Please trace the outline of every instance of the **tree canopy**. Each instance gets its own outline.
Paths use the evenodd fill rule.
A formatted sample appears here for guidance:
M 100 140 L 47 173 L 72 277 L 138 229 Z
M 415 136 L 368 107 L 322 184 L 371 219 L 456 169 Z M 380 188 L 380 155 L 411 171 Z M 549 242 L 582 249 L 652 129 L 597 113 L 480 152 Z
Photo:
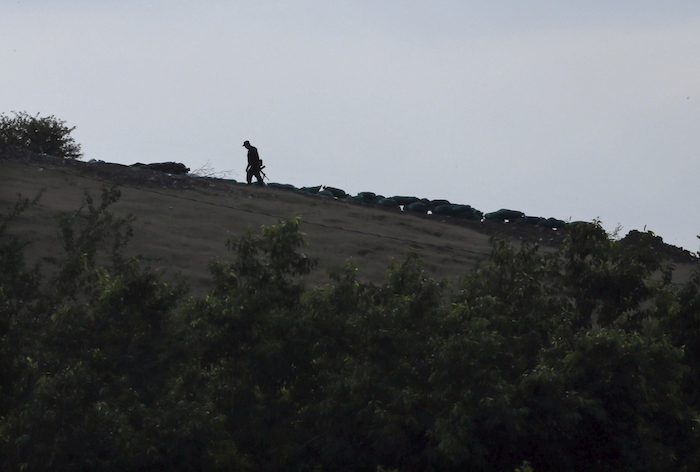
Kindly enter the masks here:
M 43 117 L 38 114 L 32 115 L 26 112 L 11 112 L 15 115 L 11 117 L 0 113 L 0 144 L 7 146 L 69 159 L 77 159 L 82 158 L 81 147 L 71 135 L 76 127 L 68 127 L 65 121 L 59 119 L 52 115 Z
M 315 263 L 303 254 L 305 242 L 297 217 L 228 239 L 230 260 L 211 262 L 212 286 L 207 297 L 189 297 L 186 286 L 171 286 L 143 260 L 123 256 L 131 234 L 131 217 L 116 216 L 109 208 L 119 197 L 118 189 L 105 188 L 99 204 L 87 192 L 82 207 L 60 217 L 56 225 L 62 250 L 35 267 L 26 264 L 27 241 L 9 235 L 13 219 L 33 203 L 23 196 L 0 220 L 0 463 L 5 470 L 55 470 L 426 471 L 697 470 L 700 459 L 698 428 L 700 350 L 700 269 L 683 285 L 672 284 L 672 270 L 643 236 L 634 242 L 615 241 L 597 223 L 575 226 L 559 251 L 545 252 L 526 242 L 516 247 L 506 240 L 494 239 L 492 256 L 453 285 L 427 276 L 415 251 L 390 265 L 382 284 L 360 282 L 353 262 L 329 272 L 328 285 L 310 288 L 303 281 Z

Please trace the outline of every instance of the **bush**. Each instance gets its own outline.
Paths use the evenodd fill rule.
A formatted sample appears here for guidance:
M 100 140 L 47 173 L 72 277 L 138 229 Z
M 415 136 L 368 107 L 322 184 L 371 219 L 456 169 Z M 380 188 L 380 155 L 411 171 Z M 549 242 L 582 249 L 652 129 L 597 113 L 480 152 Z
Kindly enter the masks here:
M 69 159 L 78 159 L 82 157 L 80 146 L 70 135 L 75 127 L 70 128 L 66 126 L 65 122 L 52 115 L 47 117 L 42 117 L 38 115 L 31 115 L 25 112 L 12 112 L 15 117 L 9 117 L 4 114 L 0 114 L 0 143 L 6 146 L 21 148 L 36 152 Z
M 494 239 L 492 256 L 461 277 L 457 285 L 429 278 L 417 253 L 410 251 L 403 262 L 392 261 L 381 284 L 362 282 L 352 261 L 329 272 L 330 284 L 309 289 L 303 280 L 316 263 L 300 251 L 306 245 L 298 217 L 229 238 L 230 260 L 211 261 L 212 289 L 203 299 L 186 297 L 185 287 L 170 288 L 155 271 L 124 255 L 134 218 L 118 216 L 109 209 L 120 197 L 117 189 L 104 188 L 101 204 L 86 193 L 81 208 L 58 219 L 60 246 L 53 256 L 39 259 L 54 264 L 48 276 L 25 265 L 26 244 L 10 236 L 15 217 L 34 202 L 22 197 L 0 220 L 0 467 L 4 471 L 65 470 L 282 471 L 416 471 L 551 472 L 699 470 L 700 458 L 698 423 L 700 407 L 700 266 L 683 287 L 671 283 L 671 269 L 653 249 L 654 234 L 644 232 L 633 240 L 615 241 L 597 222 L 573 227 L 556 253 L 524 242 L 513 245 L 506 239 Z

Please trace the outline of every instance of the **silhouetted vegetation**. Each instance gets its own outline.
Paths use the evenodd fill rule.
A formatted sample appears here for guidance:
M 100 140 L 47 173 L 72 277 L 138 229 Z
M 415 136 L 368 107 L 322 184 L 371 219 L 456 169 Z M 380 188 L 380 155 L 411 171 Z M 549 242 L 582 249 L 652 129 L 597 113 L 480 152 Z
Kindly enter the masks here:
M 23 112 L 12 112 L 14 116 L 10 117 L 4 114 L 0 114 L 0 144 L 13 148 L 18 148 L 62 158 L 77 159 L 82 158 L 81 147 L 70 134 L 76 129 L 67 127 L 65 121 L 59 119 L 52 115 L 47 117 L 40 117 L 39 114 L 33 115 Z
M 99 205 L 86 193 L 82 207 L 58 220 L 62 250 L 44 260 L 47 267 L 27 267 L 24 255 L 28 243 L 9 234 L 13 219 L 33 203 L 22 197 L 0 220 L 0 462 L 3 470 L 37 470 L 464 471 L 697 470 L 700 459 L 697 424 L 700 401 L 700 270 L 682 287 L 671 283 L 672 269 L 651 246 L 651 235 L 643 233 L 633 241 L 614 241 L 597 223 L 573 226 L 565 243 L 555 254 L 526 243 L 516 249 L 507 240 L 495 240 L 490 260 L 464 275 L 457 286 L 427 277 L 415 252 L 390 265 L 383 284 L 359 283 L 353 263 L 329 273 L 329 285 L 308 288 L 302 280 L 315 263 L 301 252 L 305 243 L 296 218 L 231 238 L 227 243 L 231 261 L 211 262 L 212 289 L 205 298 L 188 297 L 186 287 L 171 287 L 141 260 L 123 256 L 131 233 L 131 218 L 115 216 L 109 208 L 120 196 L 116 189 L 105 189 Z

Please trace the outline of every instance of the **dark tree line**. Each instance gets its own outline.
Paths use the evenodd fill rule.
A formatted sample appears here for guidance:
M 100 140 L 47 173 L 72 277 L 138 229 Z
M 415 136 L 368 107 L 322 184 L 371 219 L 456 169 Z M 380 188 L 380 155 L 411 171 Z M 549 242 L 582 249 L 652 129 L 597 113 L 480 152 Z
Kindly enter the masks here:
M 330 273 L 327 286 L 307 288 L 302 280 L 315 264 L 301 252 L 305 243 L 296 218 L 229 239 L 230 262 L 211 262 L 212 289 L 205 298 L 188 297 L 186 286 L 170 286 L 142 260 L 123 256 L 131 234 L 130 218 L 114 216 L 109 207 L 120 197 L 116 189 L 105 189 L 99 204 L 87 193 L 82 208 L 57 220 L 62 250 L 36 267 L 25 264 L 27 242 L 8 235 L 13 219 L 33 203 L 23 197 L 0 220 L 0 466 L 5 470 L 458 471 L 601 471 L 696 470 L 699 464 L 698 409 L 700 405 L 700 270 L 682 287 L 671 283 L 672 272 L 643 236 L 633 243 L 613 240 L 598 224 L 577 225 L 559 251 L 549 254 L 527 243 L 518 248 L 496 239 L 491 257 L 453 285 L 427 277 L 415 252 L 390 265 L 383 284 L 359 283 L 353 263 Z

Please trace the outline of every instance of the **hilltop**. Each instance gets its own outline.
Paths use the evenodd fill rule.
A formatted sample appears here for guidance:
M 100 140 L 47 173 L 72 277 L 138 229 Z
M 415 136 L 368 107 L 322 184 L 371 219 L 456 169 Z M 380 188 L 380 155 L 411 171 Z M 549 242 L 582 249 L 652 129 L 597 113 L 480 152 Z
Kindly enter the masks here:
M 341 267 L 349 257 L 358 265 L 360 279 L 381 282 L 391 258 L 403 259 L 407 251 L 416 250 L 425 263 L 425 269 L 431 277 L 456 279 L 489 255 L 491 249 L 490 236 L 503 235 L 516 241 L 529 240 L 546 247 L 558 247 L 569 232 L 566 227 L 552 228 L 519 223 L 508 223 L 463 219 L 437 214 L 423 214 L 370 204 L 354 199 L 311 194 L 285 185 L 250 186 L 230 180 L 162 172 L 139 166 L 128 166 L 97 161 L 87 162 L 57 158 L 24 151 L 0 152 L 0 204 L 7 209 L 19 193 L 31 198 L 44 189 L 39 205 L 22 216 L 15 229 L 33 238 L 37 253 L 50 253 L 57 234 L 55 215 L 77 209 L 86 190 L 97 199 L 104 185 L 116 185 L 123 195 L 113 210 L 121 216 L 135 215 L 134 238 L 130 247 L 131 253 L 147 256 L 150 264 L 186 278 L 195 290 L 205 290 L 209 279 L 208 261 L 228 258 L 225 242 L 227 237 L 275 223 L 281 218 L 301 216 L 301 228 L 308 240 L 307 255 L 318 260 L 318 267 L 307 279 L 313 284 L 327 284 L 326 269 Z M 665 244 L 658 235 L 654 246 L 677 266 L 677 278 L 683 279 L 697 259 L 688 250 Z M 639 232 L 631 231 L 626 238 L 634 239 Z

